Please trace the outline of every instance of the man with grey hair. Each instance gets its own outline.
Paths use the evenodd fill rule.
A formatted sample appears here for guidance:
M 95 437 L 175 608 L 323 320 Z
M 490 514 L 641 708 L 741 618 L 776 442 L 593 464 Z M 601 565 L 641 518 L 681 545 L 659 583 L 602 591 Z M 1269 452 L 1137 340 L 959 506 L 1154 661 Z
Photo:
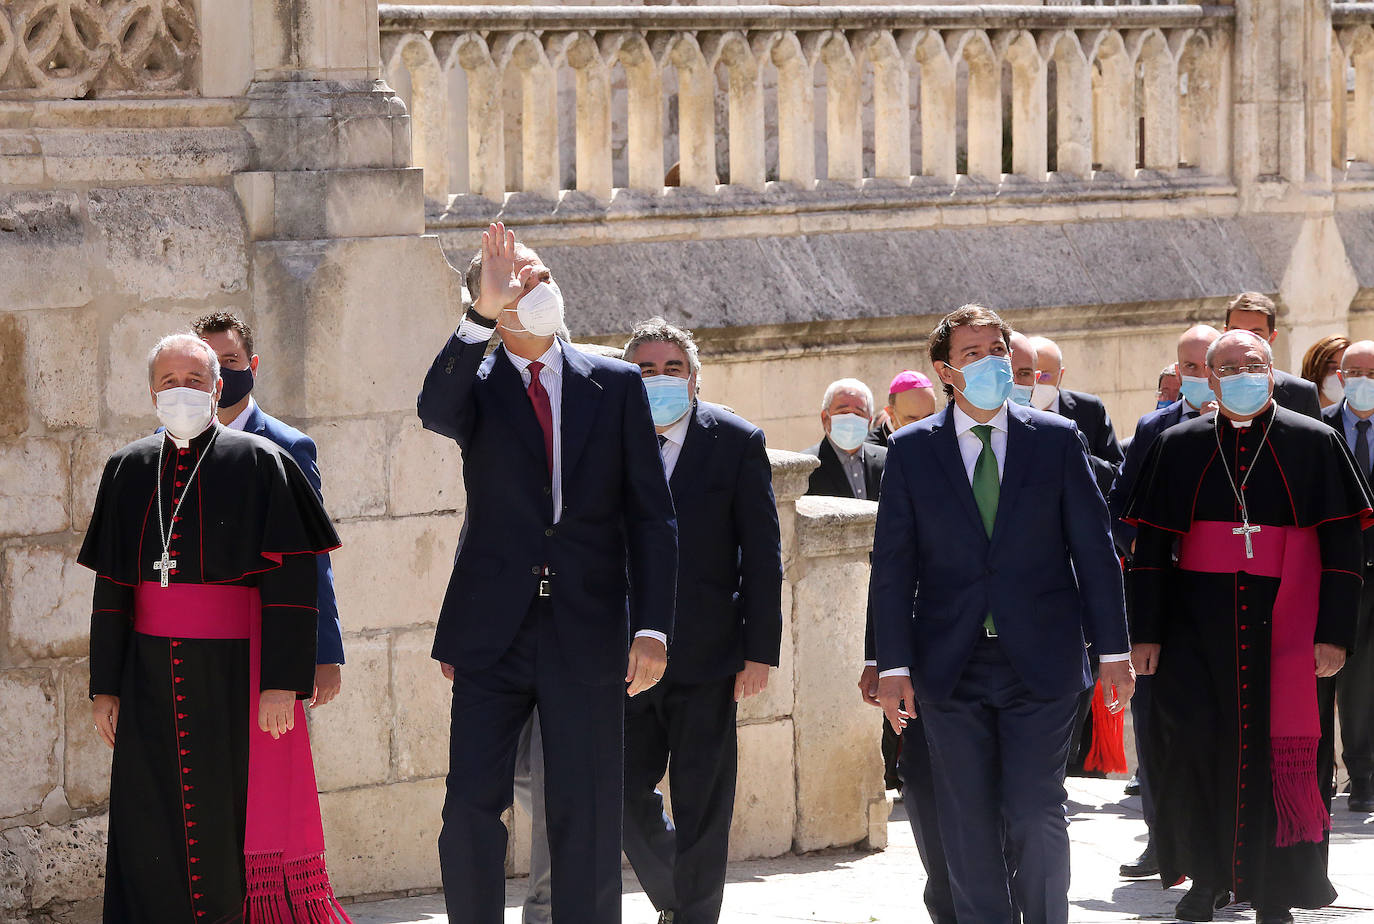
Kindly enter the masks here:
M 1168 886 L 1188 876 L 1194 883 L 1174 912 L 1180 920 L 1207 921 L 1231 896 L 1256 907 L 1258 924 L 1288 924 L 1292 907 L 1321 908 L 1337 896 L 1327 876 L 1326 851 L 1330 818 L 1318 777 L 1320 727 L 1317 680 L 1337 674 L 1353 646 L 1364 559 L 1360 532 L 1372 513 L 1367 491 L 1338 432 L 1322 423 L 1276 404 L 1269 342 L 1247 330 L 1232 330 L 1218 337 L 1207 350 L 1207 369 L 1219 411 L 1172 426 L 1156 439 L 1125 508 L 1124 519 L 1137 529 L 1130 581 L 1132 656 L 1138 673 L 1155 676 L 1148 750 L 1155 803 L 1154 842 L 1162 884 Z
M 237 920 L 246 906 L 267 909 L 285 921 L 342 912 L 329 889 L 314 772 L 301 702 L 313 691 L 316 647 L 316 555 L 338 547 L 338 537 L 305 476 L 287 453 L 258 436 L 227 429 L 214 419 L 223 384 L 215 351 L 189 332 L 164 337 L 149 355 L 149 391 L 162 431 L 116 451 L 105 467 L 79 562 L 96 572 L 90 631 L 90 684 L 95 732 L 116 751 L 111 774 L 104 921 Z
M 825 435 L 820 442 L 801 451 L 819 459 L 821 465 L 810 474 L 807 494 L 877 500 L 886 456 L 886 448 L 865 441 L 873 422 L 875 410 L 872 392 L 866 384 L 855 378 L 844 378 L 832 382 L 825 391 L 821 408 L 821 420 Z

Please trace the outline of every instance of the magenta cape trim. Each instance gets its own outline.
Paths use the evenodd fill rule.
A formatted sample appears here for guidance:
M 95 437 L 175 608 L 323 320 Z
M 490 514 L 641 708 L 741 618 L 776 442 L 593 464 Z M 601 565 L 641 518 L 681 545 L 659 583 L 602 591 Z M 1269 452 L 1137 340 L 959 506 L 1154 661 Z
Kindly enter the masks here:
M 261 603 L 257 588 L 229 585 L 173 584 L 166 588 L 144 581 L 135 590 L 135 630 L 143 634 L 176 638 L 250 639 L 249 713 L 250 729 L 249 775 L 245 845 L 246 890 L 244 924 L 327 924 L 351 921 L 337 901 L 328 878 L 317 789 L 303 704 L 295 701 L 295 729 L 276 740 L 257 725 L 260 677 Z
M 1239 523 L 1198 521 L 1180 539 L 1179 567 L 1185 570 L 1214 573 L 1244 573 L 1280 579 L 1271 625 L 1270 686 L 1270 738 L 1274 801 L 1277 815 L 1276 846 L 1283 847 L 1303 842 L 1321 842 L 1330 827 L 1330 819 L 1317 782 L 1316 754 L 1320 733 L 1315 673 L 1314 644 L 1322 567 L 1316 529 L 1265 525 L 1252 536 L 1254 559 L 1246 558 L 1244 538 L 1231 532 Z

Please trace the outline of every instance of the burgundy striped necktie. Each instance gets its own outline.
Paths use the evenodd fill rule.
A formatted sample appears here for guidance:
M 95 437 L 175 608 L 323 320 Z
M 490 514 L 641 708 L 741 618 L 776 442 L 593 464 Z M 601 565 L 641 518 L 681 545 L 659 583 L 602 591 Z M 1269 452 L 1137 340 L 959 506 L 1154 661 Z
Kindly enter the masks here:
M 548 473 L 552 476 L 553 460 L 553 424 L 550 398 L 540 379 L 540 373 L 544 367 L 542 363 L 533 360 L 528 367 L 531 377 L 527 392 L 543 433 Z

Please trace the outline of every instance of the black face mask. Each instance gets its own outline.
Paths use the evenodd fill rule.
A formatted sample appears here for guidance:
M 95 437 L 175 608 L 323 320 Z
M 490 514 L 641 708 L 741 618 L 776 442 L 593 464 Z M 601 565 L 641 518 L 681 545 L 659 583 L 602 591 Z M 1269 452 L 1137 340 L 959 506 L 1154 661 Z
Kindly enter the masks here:
M 222 392 L 219 403 L 221 407 L 231 407 L 248 396 L 254 385 L 255 377 L 251 369 L 236 370 L 221 367 L 221 378 L 223 382 Z

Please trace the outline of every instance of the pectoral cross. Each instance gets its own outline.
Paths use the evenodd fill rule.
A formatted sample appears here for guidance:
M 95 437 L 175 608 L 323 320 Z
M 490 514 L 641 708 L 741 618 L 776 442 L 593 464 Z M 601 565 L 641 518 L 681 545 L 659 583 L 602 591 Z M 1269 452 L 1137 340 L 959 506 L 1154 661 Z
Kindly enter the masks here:
M 1253 559 L 1254 555 L 1253 550 L 1251 534 L 1261 532 L 1262 526 L 1248 524 L 1248 521 L 1243 521 L 1242 526 L 1233 528 L 1232 532 L 1236 535 L 1243 535 L 1246 549 L 1246 555 L 1247 559 Z M 164 587 L 165 585 L 165 573 L 164 575 Z
M 168 553 L 165 549 L 161 556 L 160 560 L 155 560 L 152 567 L 161 572 L 160 581 L 160 586 L 164 588 L 169 587 L 169 575 L 172 569 L 176 568 L 177 564 L 176 560 L 170 558 Z M 1247 547 L 1249 543 L 1249 539 L 1247 535 Z

